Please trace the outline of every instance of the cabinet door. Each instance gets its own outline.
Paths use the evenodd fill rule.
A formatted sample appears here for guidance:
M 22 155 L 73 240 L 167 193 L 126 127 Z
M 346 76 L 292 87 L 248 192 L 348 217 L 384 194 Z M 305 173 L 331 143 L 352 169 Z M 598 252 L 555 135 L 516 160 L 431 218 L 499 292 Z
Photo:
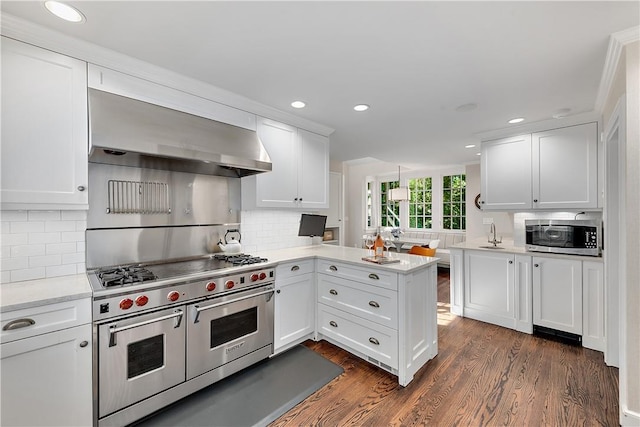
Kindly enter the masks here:
M 88 142 L 87 90 L 86 63 L 69 57 L 2 37 L 2 113 L 1 200 L 4 208 L 87 208 L 88 200 L 86 188 L 88 175 L 87 156 Z
M 329 138 L 319 135 L 301 129 L 298 130 L 300 147 L 299 155 L 298 184 L 298 198 L 300 207 L 317 209 L 329 207 Z
M 326 227 L 340 227 L 342 223 L 342 174 L 334 172 L 330 172 L 330 184 L 329 207 L 323 214 L 327 215 Z
M 602 262 L 594 261 L 583 261 L 582 271 L 583 279 L 583 346 L 592 349 L 604 352 L 606 348 L 605 317 L 605 297 L 604 274 L 604 267 Z
M 486 251 L 465 251 L 465 280 L 464 303 L 464 316 L 505 327 L 514 329 L 516 324 L 514 268 L 514 255 L 494 253 Z
M 297 207 L 298 185 L 297 179 L 298 175 L 298 153 L 297 132 L 296 128 L 266 119 L 259 119 L 257 125 L 257 133 L 272 161 L 272 171 L 255 176 L 256 184 L 256 206 L 261 207 Z
M 531 135 L 522 135 L 482 143 L 481 172 L 481 205 L 483 210 L 499 210 L 528 209 L 532 208 L 532 185 L 531 174 L 532 170 Z
M 313 274 L 306 274 L 298 276 L 281 279 L 276 279 L 275 316 L 274 335 L 274 352 L 277 353 L 310 337 L 315 329 L 315 294 Z
M 582 125 L 569 127 L 532 134 L 533 152 L 533 207 L 544 209 L 571 208 L 597 208 L 598 184 L 597 157 L 598 152 L 597 139 L 597 123 L 589 123 Z
M 2 356 L 0 367 L 2 373 L 1 394 L 2 411 L 0 417 L 0 424 L 8 426 L 87 426 L 92 424 L 92 347 L 91 343 L 92 329 L 91 324 L 76 327 L 0 345 Z
M 539 257 L 533 257 L 533 324 L 580 335 L 582 335 L 582 261 Z

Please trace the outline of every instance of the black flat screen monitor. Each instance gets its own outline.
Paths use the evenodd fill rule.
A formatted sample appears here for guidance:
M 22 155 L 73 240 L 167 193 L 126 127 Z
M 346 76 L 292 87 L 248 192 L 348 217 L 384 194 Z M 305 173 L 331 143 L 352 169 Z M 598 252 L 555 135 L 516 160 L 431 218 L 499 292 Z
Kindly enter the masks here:
M 299 229 L 298 236 L 308 236 L 312 237 L 319 236 L 323 236 L 325 228 L 327 216 L 321 215 L 305 214 L 301 215 L 300 225 Z

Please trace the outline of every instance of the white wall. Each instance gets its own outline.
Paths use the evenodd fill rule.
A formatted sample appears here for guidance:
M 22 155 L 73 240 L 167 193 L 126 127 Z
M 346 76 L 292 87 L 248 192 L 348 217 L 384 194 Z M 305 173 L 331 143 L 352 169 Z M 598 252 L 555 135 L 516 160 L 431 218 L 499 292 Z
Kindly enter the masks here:
M 0 283 L 7 283 L 85 273 L 85 245 L 86 211 L 0 211 L 1 230 L 0 241 L 1 252 L 0 257 Z

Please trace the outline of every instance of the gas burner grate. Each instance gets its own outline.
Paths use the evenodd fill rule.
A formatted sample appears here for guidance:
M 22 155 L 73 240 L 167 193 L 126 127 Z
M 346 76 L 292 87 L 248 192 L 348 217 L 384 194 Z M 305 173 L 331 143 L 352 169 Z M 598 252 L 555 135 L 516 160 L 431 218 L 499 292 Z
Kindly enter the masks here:
M 116 267 L 102 270 L 97 273 L 97 275 L 104 287 L 119 286 L 130 284 L 141 283 L 147 281 L 156 280 L 157 276 L 145 268 L 137 266 L 128 266 L 124 267 Z
M 234 266 L 239 266 L 255 264 L 269 261 L 267 258 L 258 257 L 245 254 L 237 254 L 229 255 L 221 254 L 217 254 L 213 256 L 215 259 L 225 261 L 230 263 Z

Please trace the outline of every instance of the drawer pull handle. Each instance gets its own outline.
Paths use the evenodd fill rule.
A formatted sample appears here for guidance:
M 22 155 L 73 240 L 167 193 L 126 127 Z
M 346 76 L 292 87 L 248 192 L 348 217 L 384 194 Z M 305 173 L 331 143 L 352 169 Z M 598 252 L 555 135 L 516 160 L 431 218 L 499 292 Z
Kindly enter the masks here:
M 376 345 L 380 345 L 380 343 L 376 338 L 370 337 L 369 340 L 369 342 Z
M 370 273 L 368 277 L 371 279 L 378 280 L 379 280 L 379 276 L 378 275 L 374 273 Z
M 369 301 L 368 305 L 369 304 L 372 307 L 378 308 L 381 306 L 375 301 Z
M 330 326 L 334 327 L 338 327 L 338 325 L 335 321 L 331 321 L 329 322 Z
M 332 289 L 328 292 L 333 295 L 338 295 L 338 292 L 334 289 Z
M 8 331 L 22 328 L 30 326 L 35 324 L 36 323 L 33 319 L 29 318 L 20 318 L 22 319 L 17 319 L 10 322 L 5 325 L 2 329 L 4 331 Z
M 297 265 L 295 265 L 291 267 L 291 271 L 297 271 L 301 268 Z
M 331 265 L 329 268 L 330 270 L 335 272 L 336 271 L 339 269 L 334 265 Z
M 88 341 L 83 341 L 78 345 L 82 348 L 87 347 L 88 343 Z

